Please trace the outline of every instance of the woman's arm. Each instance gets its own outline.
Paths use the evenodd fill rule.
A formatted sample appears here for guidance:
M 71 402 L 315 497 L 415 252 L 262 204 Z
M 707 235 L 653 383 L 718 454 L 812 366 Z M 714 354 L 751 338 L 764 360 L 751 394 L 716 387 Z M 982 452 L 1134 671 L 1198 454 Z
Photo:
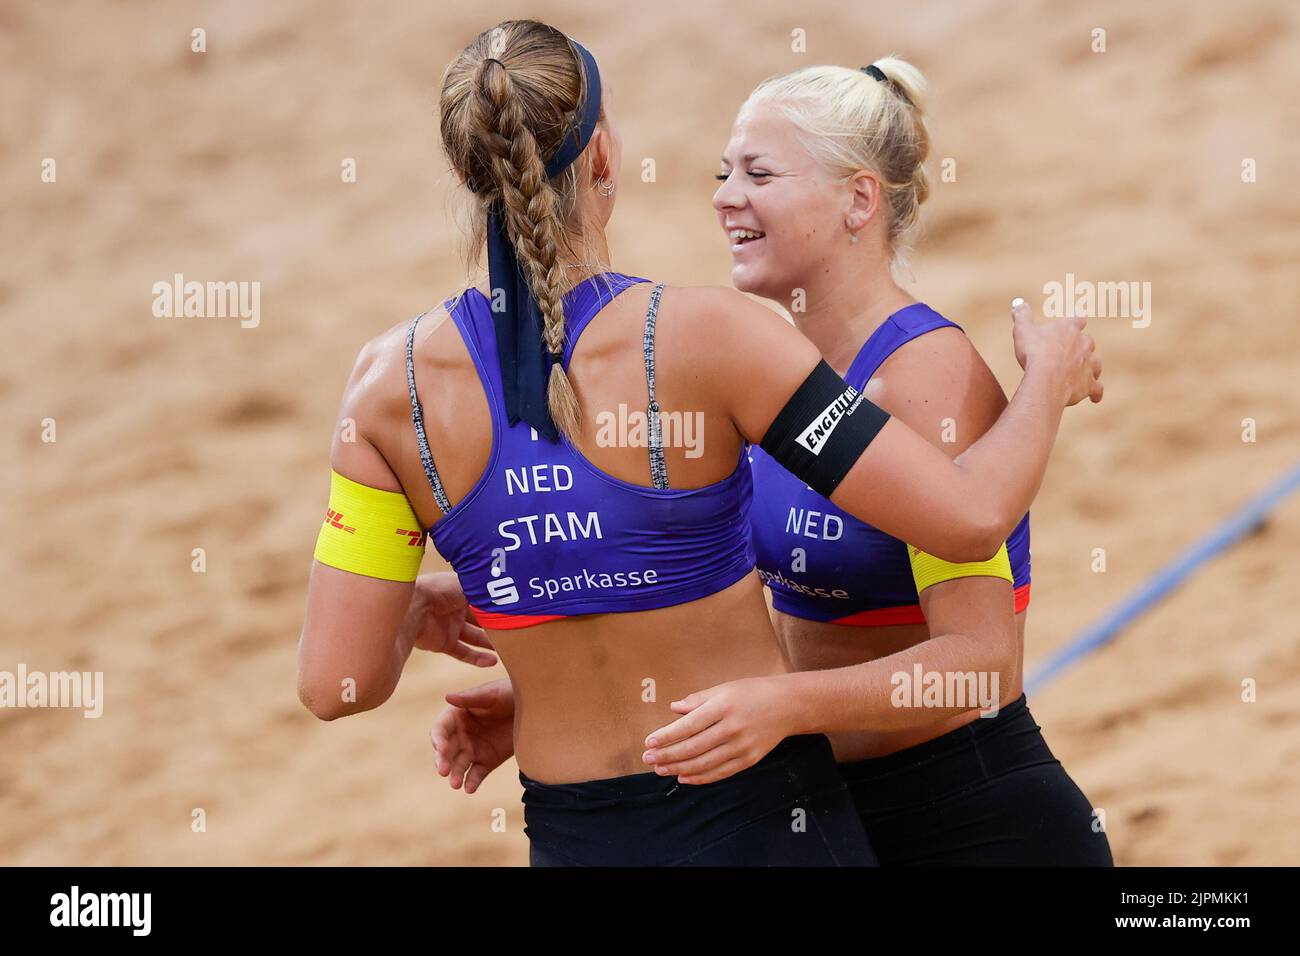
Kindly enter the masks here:
M 854 666 L 722 684 L 672 704 L 674 711 L 688 715 L 649 736 L 646 758 L 661 773 L 679 775 L 684 783 L 707 783 L 745 768 L 790 734 L 863 730 L 890 732 L 925 726 L 973 709 L 994 709 L 1017 678 L 1020 656 L 1012 584 L 987 566 L 944 569 L 949 574 L 979 575 L 951 578 L 922 589 L 919 600 L 931 634 L 924 642 L 883 658 Z M 949 457 L 961 454 L 995 423 L 1007 402 L 996 380 L 967 338 L 957 330 L 938 330 L 909 343 L 886 360 L 867 389 L 870 398 Z M 931 674 L 962 693 L 962 697 L 918 697 L 914 692 L 918 668 L 923 681 Z
M 924 726 L 976 709 L 995 711 L 1017 676 L 1019 645 L 1010 586 L 998 578 L 974 577 L 943 582 L 921 592 L 921 605 L 932 635 L 920 644 L 865 664 L 831 670 L 793 673 L 778 693 L 788 714 L 785 734 L 862 730 L 889 732 Z M 956 692 L 951 696 L 946 691 L 938 702 L 923 699 L 922 689 L 914 689 L 918 666 L 922 676 L 935 675 Z
M 825 682 L 791 682 L 784 691 L 803 708 L 794 723 L 814 722 L 821 731 L 867 729 L 886 731 L 923 726 L 976 707 L 993 708 L 1016 681 L 1020 657 L 1012 581 L 993 575 L 1011 572 L 971 565 L 943 567 L 943 580 L 920 591 L 919 600 L 930 634 L 921 644 L 840 674 L 827 671 Z M 993 427 L 1008 404 L 999 384 L 968 338 L 956 328 L 930 332 L 894 352 L 882 365 L 866 391 L 870 398 L 949 457 L 959 457 Z M 918 666 L 923 674 L 971 675 L 993 700 L 942 701 L 944 706 L 916 708 L 910 690 Z
M 415 609 L 412 598 L 425 539 L 422 527 L 390 466 L 367 437 L 366 424 L 377 420 L 377 408 L 385 399 L 379 389 L 398 386 L 380 338 L 361 351 L 343 396 L 331 451 L 331 496 L 310 574 L 304 623 L 298 647 L 298 691 L 301 702 L 319 718 L 329 720 L 377 707 L 391 696 L 413 647 L 443 651 L 480 666 L 492 666 L 496 657 L 473 647 L 491 647 L 481 629 L 474 624 L 454 573 L 425 575 Z
M 955 461 L 897 419 L 887 422 L 830 496 L 836 504 L 884 531 L 949 561 L 975 561 L 990 558 L 1027 510 L 1041 482 L 1064 407 L 1088 397 L 1101 401 L 1100 367 L 1081 319 L 1064 319 L 1038 327 L 1030 309 L 1023 304 L 1013 312 L 1013 330 L 1018 356 L 1027 371 L 1012 401 L 988 433 Z M 693 290 L 715 296 L 712 302 L 701 298 L 715 319 L 699 318 L 713 364 L 710 379 L 742 435 L 753 443 L 761 443 L 775 419 L 821 359 L 813 346 L 788 323 L 766 309 L 729 290 Z M 747 343 L 744 351 L 734 348 L 737 340 Z
M 643 759 L 661 775 L 676 775 L 683 784 L 702 784 L 722 779 L 755 764 L 784 738 L 797 734 L 865 730 L 894 732 L 928 725 L 978 708 L 995 714 L 1004 688 L 1012 685 L 1018 665 L 1018 647 L 1009 586 L 1000 579 L 975 577 L 943 582 L 924 591 L 920 598 L 933 636 L 922 643 L 883 658 L 852 666 L 730 681 L 672 702 L 671 709 L 684 716 L 647 736 Z M 935 700 L 914 689 L 918 667 L 922 676 L 935 674 L 957 693 Z

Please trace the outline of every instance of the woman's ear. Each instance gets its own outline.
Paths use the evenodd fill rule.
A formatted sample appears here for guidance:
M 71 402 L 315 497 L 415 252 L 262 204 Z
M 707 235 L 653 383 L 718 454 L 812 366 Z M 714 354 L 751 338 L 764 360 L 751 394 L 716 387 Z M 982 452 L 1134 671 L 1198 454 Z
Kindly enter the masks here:
M 855 233 L 864 228 L 875 216 L 879 206 L 881 191 L 879 180 L 872 171 L 862 170 L 849 177 L 848 184 L 852 191 L 848 208 L 845 215 L 845 224 L 849 232 Z
M 590 166 L 591 186 L 601 180 L 609 181 L 612 177 L 613 164 L 612 147 L 612 138 L 603 125 L 597 125 L 586 148 L 590 156 Z

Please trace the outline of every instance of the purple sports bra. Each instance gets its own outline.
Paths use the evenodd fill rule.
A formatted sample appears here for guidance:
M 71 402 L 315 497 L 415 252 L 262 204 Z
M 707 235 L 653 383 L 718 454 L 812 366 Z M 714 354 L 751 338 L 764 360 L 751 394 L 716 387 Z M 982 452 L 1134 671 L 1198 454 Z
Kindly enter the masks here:
M 751 518 L 757 568 L 772 593 L 775 610 L 804 619 L 854 626 L 876 626 L 924 623 L 905 543 L 857 519 L 811 489 L 756 446 L 749 450 L 755 497 Z M 848 370 L 845 381 L 862 391 L 881 364 L 897 349 L 913 339 L 942 327 L 961 328 L 925 305 L 917 302 L 894 313 L 868 338 Z M 1017 613 L 1028 605 L 1030 586 L 1029 517 L 1027 513 L 1007 540 Z
M 646 610 L 689 602 L 724 589 L 750 572 L 754 565 L 748 518 L 753 486 L 743 451 L 734 471 L 723 480 L 698 489 L 669 488 L 654 390 L 654 329 L 662 284 L 652 290 L 643 339 L 648 397 L 646 412 L 649 487 L 629 483 L 601 471 L 562 436 L 557 444 L 541 439 L 524 421 L 509 427 L 504 410 L 497 348 L 490 302 L 474 288 L 445 304 L 475 364 L 492 412 L 493 442 L 486 470 L 467 495 L 453 506 L 447 499 L 427 441 L 414 379 L 413 342 L 420 315 L 411 321 L 407 337 L 407 373 L 414 425 L 424 470 L 444 516 L 428 531 L 436 548 L 452 565 L 480 625 L 492 629 L 520 628 L 575 615 Z M 566 343 L 562 361 L 565 368 L 584 329 L 615 296 L 646 279 L 608 272 L 583 281 L 565 297 Z

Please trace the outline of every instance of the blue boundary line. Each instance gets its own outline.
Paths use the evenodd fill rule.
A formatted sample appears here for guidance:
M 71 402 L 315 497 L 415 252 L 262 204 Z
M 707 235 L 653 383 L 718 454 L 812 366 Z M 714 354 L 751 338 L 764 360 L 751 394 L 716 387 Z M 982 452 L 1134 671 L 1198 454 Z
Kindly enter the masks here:
M 1099 620 L 1036 668 L 1026 681 L 1026 694 L 1040 689 L 1080 660 L 1111 641 L 1131 622 L 1175 589 L 1202 564 L 1231 546 L 1258 527 L 1279 504 L 1300 487 L 1300 463 L 1296 465 L 1208 534 L 1188 547 L 1173 561 L 1135 589 Z

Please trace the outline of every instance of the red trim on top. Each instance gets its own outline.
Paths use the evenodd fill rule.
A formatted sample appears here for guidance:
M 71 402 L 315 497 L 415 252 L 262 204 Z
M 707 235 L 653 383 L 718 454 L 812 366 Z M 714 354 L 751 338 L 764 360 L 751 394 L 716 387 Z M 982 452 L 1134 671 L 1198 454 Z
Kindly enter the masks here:
M 863 611 L 829 622 L 838 625 L 872 627 L 913 624 L 925 624 L 925 618 L 920 605 L 916 604 Z
M 518 629 L 564 618 L 568 615 L 555 615 L 509 614 L 471 607 L 474 617 L 478 624 L 485 629 L 498 630 Z
M 828 623 L 844 626 L 876 627 L 897 625 L 924 624 L 926 620 L 920 604 L 868 610 L 834 620 Z M 1031 582 L 1014 589 L 1014 613 L 1022 613 L 1030 603 Z
M 1015 605 L 1015 612 L 1019 613 L 1025 610 L 1030 602 L 1030 594 L 1031 582 L 1027 582 L 1014 590 Z
M 920 604 L 862 611 L 830 622 L 837 625 L 871 627 L 917 624 L 925 624 L 926 620 Z M 564 618 L 569 615 L 517 615 L 479 609 L 471 606 L 474 618 L 482 628 L 494 630 L 518 629 Z M 1014 611 L 1021 614 L 1030 603 L 1031 584 L 1027 583 L 1014 590 Z

